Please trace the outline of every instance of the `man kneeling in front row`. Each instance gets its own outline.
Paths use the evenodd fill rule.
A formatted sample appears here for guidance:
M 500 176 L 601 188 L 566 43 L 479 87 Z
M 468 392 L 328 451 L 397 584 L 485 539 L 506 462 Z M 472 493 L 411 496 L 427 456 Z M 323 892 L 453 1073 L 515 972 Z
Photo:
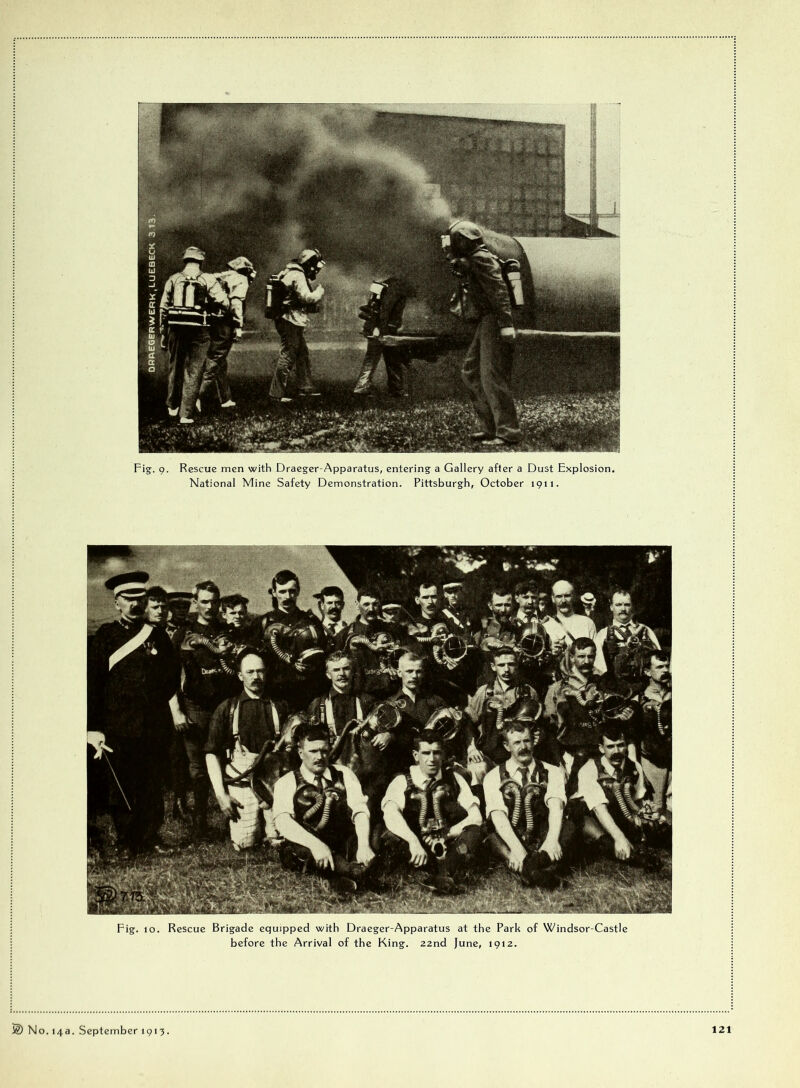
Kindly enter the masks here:
M 370 820 L 367 800 L 354 773 L 344 766 L 330 763 L 330 743 L 327 728 L 312 723 L 298 728 L 295 738 L 301 766 L 277 780 L 274 789 L 273 812 L 276 829 L 285 841 L 281 849 L 281 859 L 285 868 L 297 871 L 313 871 L 330 880 L 335 889 L 342 893 L 353 893 L 363 882 L 376 855 L 370 845 Z
M 510 720 L 503 729 L 503 743 L 509 758 L 487 774 L 483 782 L 487 817 L 494 829 L 488 838 L 488 845 L 526 885 L 553 888 L 558 885 L 574 852 L 575 836 L 573 824 L 563 819 L 566 800 L 564 771 L 562 767 L 538 761 L 534 758 L 534 740 L 527 722 Z
M 243 686 L 242 693 L 224 700 L 212 714 L 205 751 L 208 775 L 220 808 L 229 821 L 230 839 L 235 850 L 250 849 L 266 839 L 274 843 L 277 838 L 272 815 L 266 800 L 257 795 L 253 787 L 253 773 L 264 758 L 279 745 L 286 712 L 286 704 L 276 703 L 265 695 L 266 665 L 262 653 L 246 647 L 236 658 L 237 675 Z
M 415 735 L 412 748 L 414 763 L 405 775 L 397 775 L 390 784 L 381 804 L 388 836 L 387 849 L 405 843 L 411 865 L 420 873 L 419 881 L 423 887 L 441 894 L 458 894 L 462 889 L 457 879 L 472 867 L 483 837 L 479 802 L 462 776 L 450 770 L 443 770 L 444 742 L 436 731 L 425 730 Z
M 580 798 L 584 801 L 583 837 L 588 844 L 596 843 L 601 854 L 612 855 L 618 860 L 655 867 L 661 862 L 647 850 L 649 846 L 669 846 L 671 842 L 671 827 L 662 820 L 649 798 L 641 765 L 627 756 L 628 740 L 623 725 L 608 720 L 602 727 L 599 754 L 585 762 L 578 774 L 576 799 Z

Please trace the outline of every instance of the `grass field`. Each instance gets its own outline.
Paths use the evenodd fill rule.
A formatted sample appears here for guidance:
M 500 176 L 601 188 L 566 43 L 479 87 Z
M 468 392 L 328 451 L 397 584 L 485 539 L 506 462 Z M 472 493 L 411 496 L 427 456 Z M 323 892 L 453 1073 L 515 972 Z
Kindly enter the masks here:
M 428 893 L 398 873 L 390 877 L 388 889 L 379 893 L 365 891 L 346 901 L 337 897 L 324 879 L 284 872 L 273 848 L 262 847 L 236 854 L 225 838 L 221 815 L 215 813 L 213 826 L 218 836 L 213 842 L 167 857 L 151 856 L 123 865 L 90 858 L 88 869 L 88 912 L 94 914 L 271 914 L 294 913 L 526 913 L 545 914 L 578 913 L 603 914 L 664 913 L 671 911 L 671 858 L 663 853 L 663 868 L 655 874 L 608 861 L 599 861 L 576 871 L 565 886 L 555 891 L 523 888 L 503 866 L 483 874 L 462 896 L 442 898 Z M 186 833 L 185 825 L 169 818 L 162 832 L 165 843 L 175 845 Z M 115 899 L 104 902 L 110 888 L 114 889 Z
M 237 407 L 225 413 L 199 415 L 193 427 L 182 426 L 167 417 L 163 404 L 163 378 L 151 383 L 143 376 L 140 388 L 140 448 L 142 452 L 252 452 L 272 450 L 334 452 L 457 452 L 481 449 L 467 439 L 478 423 L 459 378 L 460 357 L 452 353 L 436 363 L 414 363 L 411 399 L 398 401 L 387 396 L 382 366 L 375 382 L 376 393 L 365 402 L 350 395 L 364 349 L 358 346 L 310 346 L 321 399 L 297 402 L 290 406 L 277 405 L 266 396 L 275 354 L 251 342 L 231 355 L 230 376 Z M 523 436 L 519 449 L 533 451 L 616 451 L 619 443 L 619 392 L 606 377 L 609 370 L 608 345 L 592 349 L 606 355 L 596 366 L 584 359 L 575 362 L 576 347 L 549 348 L 536 369 L 520 366 L 513 382 Z

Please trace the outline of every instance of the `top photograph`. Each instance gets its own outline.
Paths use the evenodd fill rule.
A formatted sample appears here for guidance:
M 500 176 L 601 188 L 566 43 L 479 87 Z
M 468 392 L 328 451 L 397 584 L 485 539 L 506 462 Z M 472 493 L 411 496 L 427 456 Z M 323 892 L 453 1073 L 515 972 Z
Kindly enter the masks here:
M 238 104 L 139 103 L 138 374 L 139 449 L 149 453 L 234 453 L 269 452 L 378 453 L 539 451 L 618 452 L 620 422 L 620 105 Z

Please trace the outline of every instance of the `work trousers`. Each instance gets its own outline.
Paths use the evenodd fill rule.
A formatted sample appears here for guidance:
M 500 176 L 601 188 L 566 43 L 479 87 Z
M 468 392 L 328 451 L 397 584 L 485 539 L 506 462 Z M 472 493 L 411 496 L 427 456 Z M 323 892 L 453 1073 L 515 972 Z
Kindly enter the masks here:
M 378 366 L 382 356 L 385 364 L 387 377 L 387 390 L 391 396 L 404 396 L 408 394 L 409 360 L 407 353 L 401 349 L 382 346 L 376 338 L 370 338 L 367 342 L 366 352 L 353 393 L 362 394 L 370 390 Z
M 619 828 L 634 847 L 653 847 L 670 848 L 672 839 L 672 829 L 670 824 L 657 822 L 642 821 L 640 828 L 622 818 L 618 812 L 611 813 Z M 583 805 L 582 835 L 585 842 L 599 844 L 602 851 L 608 852 L 608 856 L 613 856 L 613 843 L 610 836 L 604 830 L 594 815 Z
M 232 399 L 232 395 L 228 378 L 228 356 L 235 339 L 235 326 L 231 317 L 212 318 L 209 329 L 210 339 L 200 390 L 201 397 L 213 386 L 218 394 L 220 404 Z
M 421 840 L 428 852 L 429 860 L 424 868 L 434 875 L 446 875 L 454 879 L 475 868 L 478 860 L 478 853 L 484 838 L 484 832 L 481 826 L 470 825 L 465 828 L 456 839 L 446 840 L 444 857 L 438 858 L 434 857 L 425 842 Z M 383 830 L 382 845 L 387 857 L 387 864 L 390 868 L 393 861 L 410 861 L 410 851 L 407 843 L 387 829 Z
M 497 318 L 492 314 L 484 314 L 479 321 L 462 366 L 462 379 L 469 393 L 483 430 L 489 436 L 495 436 L 513 444 L 520 440 L 521 434 L 516 409 L 510 387 L 514 350 L 514 344 L 501 341 Z
M 518 874 L 522 882 L 529 886 L 552 884 L 553 879 L 563 876 L 575 859 L 579 849 L 579 843 L 576 826 L 569 819 L 564 819 L 559 840 L 562 850 L 562 858 L 555 862 L 539 849 L 547 833 L 547 816 L 539 820 L 531 838 L 522 872 Z M 493 831 L 486 838 L 489 849 L 507 863 L 510 856 L 510 850 L 498 834 Z
M 193 418 L 205 366 L 210 337 L 208 328 L 194 328 L 183 327 L 169 329 L 167 345 L 169 360 L 167 398 L 167 407 L 173 410 L 180 405 L 180 415 L 184 418 Z
M 357 838 L 354 832 L 329 845 L 332 853 L 334 865 L 333 870 L 317 868 L 311 850 L 302 845 L 286 840 L 281 844 L 280 857 L 283 867 L 291 871 L 311 873 L 329 879 L 335 876 L 345 876 L 356 880 L 363 876 L 366 867 L 355 861 L 357 849 Z M 373 849 L 377 854 L 374 829 L 370 836 Z
M 203 832 L 207 824 L 207 810 L 210 787 L 205 756 L 205 750 L 211 713 L 186 700 L 186 715 L 195 723 L 190 729 L 183 733 L 182 737 L 188 763 L 188 770 L 193 796 L 193 823 L 195 832 Z
M 277 318 L 274 323 L 281 340 L 281 346 L 269 393 L 272 400 L 297 394 L 315 392 L 311 376 L 309 352 L 305 339 L 304 328 L 296 325 L 283 318 Z

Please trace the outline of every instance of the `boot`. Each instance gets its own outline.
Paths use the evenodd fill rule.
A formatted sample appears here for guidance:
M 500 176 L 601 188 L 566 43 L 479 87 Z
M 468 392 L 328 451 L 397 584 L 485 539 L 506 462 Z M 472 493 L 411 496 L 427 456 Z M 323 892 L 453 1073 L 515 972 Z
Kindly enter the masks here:
M 377 365 L 377 361 L 373 362 L 369 357 L 365 359 L 353 391 L 355 395 L 365 396 L 372 394 L 372 381 Z

